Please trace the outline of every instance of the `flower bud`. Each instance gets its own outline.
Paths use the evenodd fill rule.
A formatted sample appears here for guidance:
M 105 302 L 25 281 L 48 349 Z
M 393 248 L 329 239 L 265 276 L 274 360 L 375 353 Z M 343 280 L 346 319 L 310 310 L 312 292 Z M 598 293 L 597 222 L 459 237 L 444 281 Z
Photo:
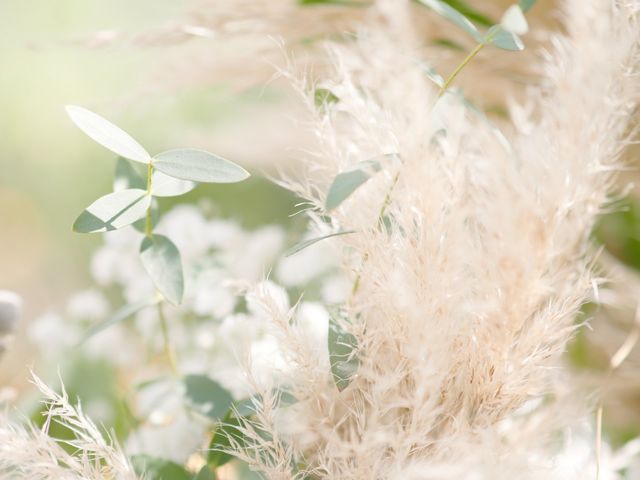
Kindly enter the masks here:
M 22 298 L 13 292 L 5 290 L 0 290 L 0 336 L 9 334 L 14 332 L 17 327 L 17 325 L 22 314 Z

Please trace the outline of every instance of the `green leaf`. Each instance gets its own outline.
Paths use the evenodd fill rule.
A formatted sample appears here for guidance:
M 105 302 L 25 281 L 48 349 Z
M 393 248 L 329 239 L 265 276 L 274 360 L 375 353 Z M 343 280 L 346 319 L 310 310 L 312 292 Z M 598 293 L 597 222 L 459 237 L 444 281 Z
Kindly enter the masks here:
M 153 281 L 157 289 L 165 298 L 175 305 L 179 305 L 182 301 L 184 290 L 184 279 L 181 259 L 180 254 L 177 248 L 170 239 L 162 235 L 155 234 L 152 236 L 148 236 L 143 239 L 140 249 L 140 258 L 145 269 Z
M 156 155 L 153 160 L 154 167 L 163 173 L 179 179 L 210 183 L 233 183 L 242 181 L 251 176 L 245 169 L 230 161 L 202 150 L 192 149 L 175 149 Z
M 67 113 L 76 126 L 96 142 L 122 157 L 142 163 L 148 164 L 151 160 L 149 153 L 135 140 L 128 134 L 110 122 L 98 115 L 84 108 L 77 106 L 70 105 L 66 107 Z
M 341 231 L 318 237 L 312 239 L 306 240 L 295 245 L 285 252 L 285 257 L 289 257 L 314 244 L 325 239 L 337 236 L 355 233 L 352 229 L 351 231 Z
M 441 88 L 445 82 L 444 78 L 439 74 L 437 72 L 434 68 L 422 62 L 418 62 L 418 66 L 422 69 L 430 80 L 437 86 Z
M 80 233 L 95 233 L 116 230 L 131 224 L 145 216 L 147 209 L 151 202 L 151 198 L 144 190 L 138 189 L 127 189 L 105 195 L 93 203 L 83 211 L 73 224 L 73 230 Z
M 524 45 L 518 35 L 507 31 L 503 27 L 496 25 L 489 29 L 485 38 L 484 42 L 490 44 L 502 49 L 512 51 L 520 51 L 524 49 Z
M 91 327 L 85 334 L 81 343 L 83 343 L 93 336 L 111 326 L 121 322 L 145 308 L 155 305 L 159 302 L 159 298 L 153 298 L 127 305 L 119 309 L 111 315 L 105 320 Z
M 455 41 L 447 38 L 439 38 L 432 41 L 432 44 L 441 47 L 456 51 L 462 52 L 465 50 L 463 46 Z
M 485 15 L 480 11 L 476 10 L 465 1 L 463 0 L 443 0 L 447 4 L 458 11 L 465 16 L 470 20 L 475 22 L 485 27 L 489 27 L 495 23 L 492 19 Z
M 329 189 L 325 203 L 326 210 L 331 210 L 336 208 L 371 177 L 371 172 L 378 172 L 381 168 L 380 163 L 376 160 L 369 161 L 360 163 L 358 168 L 345 172 L 341 173 L 336 176 Z
M 192 480 L 192 475 L 181 466 L 169 460 L 156 458 L 146 455 L 135 455 L 131 457 L 132 466 L 137 475 L 144 476 L 145 479 L 154 480 Z
M 138 172 L 131 162 L 121 156 L 117 161 L 116 164 L 113 187 L 114 191 L 118 191 L 128 189 L 139 189 L 146 190 L 146 181 Z
M 216 382 L 205 375 L 187 375 L 184 379 L 184 384 L 186 389 L 185 396 L 190 406 L 196 411 L 206 416 L 215 421 L 221 420 L 226 414 L 233 402 L 231 394 Z
M 232 448 L 231 439 L 242 445 L 246 444 L 245 437 L 239 427 L 242 425 L 243 420 L 236 418 L 228 418 L 217 427 L 209 445 L 209 451 L 207 457 L 207 464 L 211 467 L 218 468 L 233 459 L 234 456 L 224 451 Z
M 339 101 L 339 98 L 332 92 L 326 88 L 317 88 L 314 92 L 314 100 L 316 107 L 321 107 L 325 105 L 335 103 Z
M 471 36 L 478 42 L 482 42 L 482 36 L 473 23 L 466 17 L 454 8 L 443 1 L 439 0 L 418 0 L 419 3 L 431 9 L 460 28 Z
M 523 12 L 527 12 L 529 10 L 534 6 L 537 1 L 538 0 L 519 0 L 518 4 L 522 10 Z
M 216 480 L 217 478 L 216 474 L 215 473 L 209 466 L 205 465 L 200 470 L 193 480 Z
M 178 179 L 165 174 L 154 169 L 152 176 L 152 195 L 156 197 L 169 197 L 182 195 L 194 189 L 198 185 L 190 181 Z M 140 174 L 131 162 L 121 157 L 117 160 L 114 184 L 114 191 L 134 188 L 147 190 L 147 181 Z
M 173 177 L 156 170 L 153 172 L 152 179 L 152 195 L 156 197 L 168 197 L 179 196 L 189 192 L 195 188 L 197 184 L 191 181 L 179 179 Z
M 356 355 L 357 345 L 357 339 L 353 334 L 346 332 L 336 320 L 332 317 L 329 322 L 328 339 L 328 349 L 332 375 L 338 390 L 342 391 L 348 386 L 359 365 L 359 361 Z

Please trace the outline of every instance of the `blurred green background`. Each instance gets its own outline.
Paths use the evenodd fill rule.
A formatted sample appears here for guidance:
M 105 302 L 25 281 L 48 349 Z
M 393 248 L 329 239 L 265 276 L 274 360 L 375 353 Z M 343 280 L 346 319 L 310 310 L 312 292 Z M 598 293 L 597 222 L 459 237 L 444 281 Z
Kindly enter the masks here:
M 4 68 L 0 80 L 0 243 L 0 287 L 16 290 L 25 297 L 26 317 L 31 317 L 45 308 L 54 308 L 70 291 L 88 286 L 88 260 L 91 252 L 100 241 L 99 237 L 73 234 L 70 227 L 77 214 L 97 197 L 109 191 L 115 163 L 111 154 L 88 139 L 71 124 L 64 111 L 64 104 L 78 104 L 99 112 L 127 130 L 152 152 L 171 147 L 171 139 L 180 138 L 179 134 L 167 135 L 168 131 L 193 127 L 206 131 L 215 129 L 235 108 L 256 101 L 257 95 L 250 90 L 234 96 L 222 88 L 202 88 L 197 91 L 176 91 L 172 98 L 163 97 L 153 82 L 166 83 L 167 78 L 156 78 L 167 56 L 180 54 L 181 45 L 138 48 L 121 41 L 101 49 L 90 48 L 90 39 L 98 32 L 117 30 L 127 36 L 166 24 L 183 16 L 188 3 L 170 0 L 106 1 L 62 0 L 5 0 L 0 3 L 0 56 Z M 254 207 L 244 211 L 243 220 L 249 226 L 285 218 L 292 201 L 290 197 L 258 178 L 235 189 L 236 196 Z M 201 186 L 193 195 L 180 201 L 192 201 L 198 197 L 210 197 L 224 210 L 230 208 L 226 186 L 213 190 Z M 269 202 L 259 201 L 264 194 Z

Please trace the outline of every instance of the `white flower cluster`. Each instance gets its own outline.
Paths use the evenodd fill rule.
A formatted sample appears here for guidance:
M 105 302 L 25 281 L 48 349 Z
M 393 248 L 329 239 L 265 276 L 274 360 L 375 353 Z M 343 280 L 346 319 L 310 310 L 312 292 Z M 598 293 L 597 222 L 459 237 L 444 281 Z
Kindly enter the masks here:
M 286 375 L 287 361 L 282 357 L 276 338 L 268 332 L 263 297 L 276 298 L 280 309 L 288 312 L 293 306 L 287 289 L 297 289 L 315 281 L 319 286 L 318 301 L 301 300 L 296 306 L 296 316 L 309 332 L 320 360 L 328 366 L 326 351 L 327 311 L 323 305 L 341 302 L 349 285 L 336 269 L 329 243 L 319 243 L 289 258 L 281 255 L 285 245 L 285 231 L 282 227 L 266 226 L 248 232 L 235 222 L 222 219 L 207 219 L 196 206 L 180 205 L 165 214 L 156 231 L 172 238 L 180 250 L 185 267 L 186 279 L 185 301 L 178 307 L 164 305 L 180 374 L 206 374 L 226 388 L 238 399 L 253 394 L 252 382 L 257 381 L 267 385 L 278 381 L 279 376 Z M 51 365 L 57 364 L 68 350 L 80 344 L 83 358 L 105 361 L 113 366 L 131 394 L 131 406 L 142 423 L 130 436 L 125 446 L 129 454 L 144 453 L 181 462 L 203 445 L 207 425 L 186 409 L 179 383 L 170 374 L 168 366 L 162 357 L 163 343 L 157 308 L 151 307 L 142 310 L 130 321 L 115 323 L 82 342 L 89 327 L 105 320 L 118 303 L 109 297 L 122 297 L 125 304 L 135 304 L 154 296 L 154 287 L 139 261 L 137 251 L 142 234 L 132 228 L 106 234 L 104 244 L 93 256 L 91 271 L 100 289 L 81 291 L 70 298 L 64 314 L 46 313 L 30 326 L 30 338 Z M 85 404 L 86 410 L 107 420 L 98 400 Z M 251 382 L 244 378 L 250 364 Z

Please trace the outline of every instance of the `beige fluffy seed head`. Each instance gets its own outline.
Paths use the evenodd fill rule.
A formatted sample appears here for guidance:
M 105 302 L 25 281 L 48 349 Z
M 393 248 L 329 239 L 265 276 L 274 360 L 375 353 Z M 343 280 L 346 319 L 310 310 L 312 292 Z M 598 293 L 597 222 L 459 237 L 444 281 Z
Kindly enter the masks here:
M 320 110 L 314 127 L 319 145 L 316 154 L 306 158 L 302 181 L 286 183 L 322 212 L 325 192 L 334 176 L 361 161 L 393 152 L 401 159 L 387 161 L 379 172 L 329 216 L 333 228 L 358 232 L 331 240 L 339 248 L 345 270 L 359 286 L 346 305 L 352 322 L 345 325 L 358 339 L 360 366 L 348 389 L 338 392 L 326 368 L 303 357 L 304 345 L 289 312 L 272 312 L 273 324 L 294 367 L 290 382 L 300 403 L 279 412 L 264 408 L 257 424 L 272 435 L 270 442 L 246 429 L 262 448 L 243 455 L 271 479 L 299 478 L 304 472 L 328 479 L 570 478 L 550 461 L 563 450 L 551 440 L 581 404 L 563 405 L 561 356 L 575 329 L 574 318 L 593 290 L 592 255 L 588 236 L 601 205 L 607 198 L 640 93 L 637 2 L 622 4 L 596 0 L 564 2 L 567 35 L 555 35 L 542 63 L 540 88 L 532 90 L 525 105 L 514 107 L 512 127 L 504 138 L 464 105 L 458 92 L 450 91 L 438 100 L 438 90 L 405 47 L 411 40 L 407 3 L 379 2 L 382 19 L 393 11 L 394 22 L 370 24 L 357 43 L 332 47 L 335 71 L 320 82 L 341 100 Z M 387 228 L 381 228 L 380 211 L 384 211 Z M 302 465 L 296 474 L 291 464 Z

